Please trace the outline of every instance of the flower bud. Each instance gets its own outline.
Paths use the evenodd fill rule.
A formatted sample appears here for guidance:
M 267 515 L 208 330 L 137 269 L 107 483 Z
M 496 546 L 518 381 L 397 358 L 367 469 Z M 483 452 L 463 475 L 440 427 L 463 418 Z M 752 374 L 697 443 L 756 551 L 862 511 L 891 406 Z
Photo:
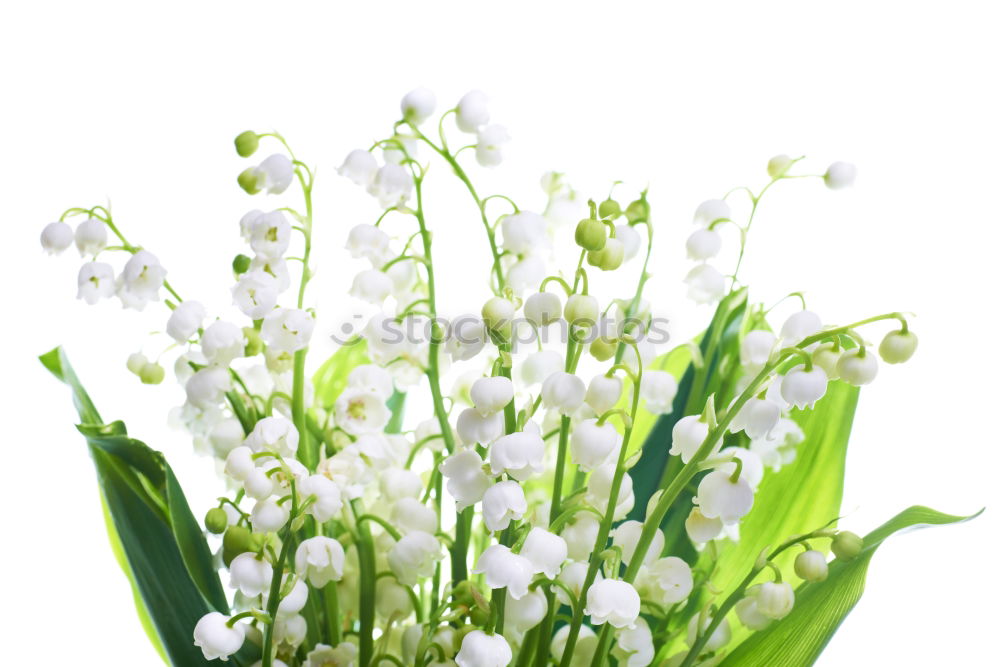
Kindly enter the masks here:
M 837 373 L 843 381 L 856 386 L 866 385 L 873 381 L 877 374 L 878 368 L 878 359 L 876 355 L 870 352 L 865 348 L 856 348 L 843 352 L 837 364 Z
M 139 375 L 144 367 L 149 363 L 147 358 L 141 353 L 132 353 L 127 359 L 126 366 L 129 371 L 136 375 Z
M 908 361 L 913 355 L 917 349 L 918 341 L 916 335 L 909 331 L 896 330 L 886 334 L 879 347 L 879 353 L 885 362 L 891 364 L 896 364 Z
M 622 212 L 619 203 L 610 197 L 609 198 L 601 202 L 598 208 L 598 212 L 601 218 L 614 220 L 620 216 Z
M 604 271 L 613 271 L 620 267 L 624 260 L 625 250 L 624 246 L 620 240 L 616 238 L 608 238 L 601 250 L 588 252 L 587 257 L 588 263 Z
M 249 270 L 252 260 L 251 258 L 243 254 L 238 254 L 233 258 L 232 267 L 235 276 L 239 276 L 245 273 Z
M 558 410 L 562 415 L 571 415 L 582 404 L 586 393 L 586 388 L 582 380 L 576 376 L 567 372 L 562 371 L 551 374 L 543 383 L 541 390 L 541 397 L 547 407 Z
M 618 341 L 602 336 L 594 339 L 590 345 L 590 352 L 593 357 L 599 361 L 606 361 L 615 356 L 618 346 Z
M 792 159 L 788 155 L 780 154 L 773 157 L 768 161 L 767 168 L 768 175 L 773 179 L 777 179 L 783 177 L 792 163 Z
M 815 550 L 808 550 L 799 554 L 794 561 L 794 570 L 797 575 L 804 580 L 811 582 L 816 582 L 825 580 L 828 575 L 828 565 L 824 554 Z
M 206 311 L 203 305 L 196 301 L 184 301 L 176 306 L 169 317 L 166 327 L 167 334 L 179 343 L 185 343 L 190 340 L 201 326 L 206 316 Z
M 641 198 L 630 202 L 625 211 L 625 216 L 629 222 L 648 221 L 650 213 L 650 208 L 646 198 Z
M 263 187 L 263 180 L 255 167 L 248 167 L 239 174 L 237 178 L 238 185 L 248 194 L 254 195 L 260 192 Z
M 244 526 L 234 525 L 227 528 L 223 537 L 223 560 L 226 566 L 230 566 L 235 557 L 249 550 L 251 534 L 249 529 Z
M 470 390 L 470 396 L 474 407 L 484 418 L 503 409 L 514 398 L 514 389 L 511 380 L 502 376 L 493 376 L 491 377 L 481 377 L 474 382 Z
M 816 348 L 813 353 L 812 358 L 813 364 L 823 369 L 829 380 L 834 380 L 839 378 L 839 374 L 837 367 L 839 361 L 841 357 L 841 350 L 833 343 L 824 343 Z
M 764 582 L 761 586 L 756 595 L 757 611 L 763 616 L 776 620 L 783 618 L 790 613 L 794 605 L 794 589 L 786 582 Z
M 206 514 L 204 522 L 207 530 L 214 534 L 221 534 L 225 532 L 228 526 L 228 517 L 225 511 L 220 506 L 209 510 Z
M 155 362 L 152 362 L 145 364 L 139 373 L 139 378 L 143 384 L 153 385 L 157 385 L 161 383 L 165 376 L 164 368 L 159 364 Z
M 468 133 L 474 133 L 489 122 L 490 116 L 487 96 L 482 91 L 473 90 L 463 95 L 456 107 L 456 124 L 461 131 Z
M 562 305 L 559 296 L 552 292 L 538 292 L 528 297 L 524 306 L 525 317 L 536 327 L 543 327 L 556 321 L 562 316 Z
M 263 349 L 263 341 L 258 331 L 252 327 L 243 327 L 242 333 L 246 342 L 243 353 L 244 357 L 253 357 L 260 353 Z
M 716 256 L 720 251 L 722 244 L 722 236 L 717 232 L 708 228 L 695 230 L 687 240 L 686 245 L 687 255 L 689 259 L 700 261 L 708 260 Z
M 589 251 L 598 251 L 605 247 L 607 239 L 607 233 L 604 224 L 597 220 L 589 218 L 580 220 L 575 231 L 575 240 L 578 246 Z
M 418 87 L 405 95 L 402 99 L 400 105 L 404 120 L 410 121 L 415 124 L 420 124 L 433 114 L 436 103 L 436 98 L 433 92 L 426 88 L 422 87 Z
M 832 540 L 831 549 L 836 557 L 843 560 L 850 560 L 858 556 L 861 552 L 864 546 L 863 539 L 854 533 L 847 531 L 839 531 Z
M 66 223 L 62 221 L 57 221 L 48 224 L 44 227 L 40 237 L 40 241 L 43 248 L 47 253 L 53 255 L 61 253 L 73 243 L 74 237 L 74 233 L 71 227 Z
M 855 182 L 857 170 L 854 164 L 838 161 L 830 165 L 824 175 L 824 182 L 828 188 L 836 190 L 850 187 Z
M 571 325 L 591 327 L 597 322 L 599 314 L 599 307 L 597 299 L 593 296 L 580 294 L 574 294 L 567 299 L 564 311 L 565 318 Z
M 255 153 L 259 145 L 259 138 L 256 132 L 248 130 L 238 134 L 234 141 L 237 153 L 241 157 L 248 157 Z
M 588 472 L 605 463 L 620 444 L 618 432 L 610 422 L 598 424 L 597 419 L 587 419 L 578 424 L 572 433 L 570 444 L 570 457 L 572 462 L 579 466 L 580 470 Z
M 481 313 L 484 321 L 490 331 L 507 337 L 510 333 L 515 312 L 514 304 L 509 300 L 499 296 L 495 296 L 488 300 L 482 309 Z
M 621 397 L 623 386 L 622 380 L 616 376 L 607 376 L 602 374 L 594 377 L 588 386 L 584 401 L 599 415 L 613 408 Z

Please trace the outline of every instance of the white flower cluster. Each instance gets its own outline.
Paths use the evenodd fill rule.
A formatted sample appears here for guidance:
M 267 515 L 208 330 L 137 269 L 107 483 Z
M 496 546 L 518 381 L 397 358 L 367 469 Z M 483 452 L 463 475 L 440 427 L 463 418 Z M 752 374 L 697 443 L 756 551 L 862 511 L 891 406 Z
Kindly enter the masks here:
M 805 309 L 790 316 L 776 335 L 756 310 L 726 368 L 732 379 L 730 394 L 713 395 L 692 411 L 653 340 L 651 307 L 643 298 L 652 240 L 651 214 L 645 191 L 624 209 L 610 196 L 579 219 L 577 196 L 556 173 L 542 179 L 548 203 L 542 214 L 521 209 L 508 197 L 480 198 L 446 137 L 445 120 L 452 115 L 457 132 L 473 136 L 476 161 L 487 168 L 500 164 L 507 131 L 492 124 L 485 94 L 471 91 L 443 115 L 436 141 L 420 130 L 435 111 L 435 95 L 421 87 L 405 95 L 393 134 L 370 150 L 349 152 L 338 172 L 371 193 L 381 210 L 376 222 L 347 229 L 346 250 L 367 265 L 353 277 L 349 295 L 378 308 L 360 334 L 365 348 L 314 392 L 303 370 L 316 319 L 302 299 L 310 276 L 313 172 L 289 154 L 277 153 L 241 173 L 238 183 L 249 193 L 281 194 L 299 180 L 307 213 L 286 206 L 244 214 L 238 227 L 253 256 L 237 256 L 232 301 L 246 321 L 210 320 L 202 304 L 173 296 L 165 331 L 180 352 L 173 370 L 187 397 L 174 416 L 219 463 L 230 493 L 205 517 L 234 590 L 234 614 L 208 613 L 192 631 L 206 658 L 224 660 L 251 642 L 262 647 L 262 665 L 366 665 L 379 655 L 404 664 L 488 667 L 521 664 L 600 665 L 607 656 L 628 667 L 651 665 L 664 640 L 654 633 L 706 585 L 660 528 L 667 510 L 684 518 L 687 538 L 696 549 L 740 538 L 738 528 L 766 474 L 792 462 L 804 435 L 792 416 L 823 398 L 831 379 L 862 386 L 876 378 L 878 355 L 891 364 L 911 357 L 917 342 L 899 313 L 870 319 L 898 319 L 903 326 L 885 337 L 877 354 L 852 326 L 829 326 Z M 427 169 L 418 161 L 421 146 L 450 165 L 479 208 L 491 256 L 484 256 L 492 297 L 448 333 L 438 319 L 432 235 L 421 204 Z M 109 265 L 89 261 L 81 272 L 80 296 L 90 303 L 116 292 L 126 306 L 138 308 L 159 297 L 165 273 L 154 256 L 118 237 L 131 256 L 116 280 Z M 722 248 L 718 225 L 735 222 L 726 200 L 709 200 L 698 206 L 687 255 L 700 263 L 686 277 L 692 298 L 705 304 L 734 294 L 724 275 L 708 263 Z M 631 471 L 649 446 L 667 450 L 666 442 L 639 441 L 637 423 L 659 418 L 672 425 L 668 454 L 696 493 L 680 501 L 668 488 L 638 502 Z M 776 575 L 743 591 L 733 613 L 750 629 L 761 629 L 793 609 L 794 589 Z M 117 227 L 100 206 L 73 232 L 65 222 L 50 223 L 41 234 L 44 249 L 57 253 L 75 242 L 82 254 L 96 259 Z M 684 623 L 688 646 L 678 663 L 723 649 L 731 635 L 728 620 L 707 606 Z M 646 247 L 634 294 L 602 303 L 590 291 L 605 273 L 625 268 Z M 553 272 L 552 243 L 564 218 L 577 215 L 573 272 Z M 565 332 L 561 340 L 524 354 L 512 345 L 518 327 Z M 808 547 L 795 561 L 795 573 L 808 582 L 826 578 L 825 554 Z M 287 255 L 299 230 L 305 241 L 296 302 L 281 303 L 293 283 Z M 145 382 L 160 382 L 163 368 L 136 352 L 127 366 Z M 237 153 L 248 158 L 266 136 L 287 144 L 280 135 L 245 132 L 236 139 Z M 832 189 L 851 183 L 854 167 L 835 162 L 823 178 Z M 402 417 L 403 396 L 428 398 L 432 414 Z M 848 533 L 836 533 L 832 549 L 845 558 L 861 550 Z M 778 156 L 767 167 L 775 182 L 797 161 Z M 486 202 L 502 198 L 513 210 L 492 220 Z M 700 354 L 691 353 L 695 383 L 709 371 Z M 569 622 L 555 629 L 558 606 L 569 606 Z M 441 386 L 450 371 L 460 377 L 449 394 Z M 741 227 L 741 252 L 750 222 Z

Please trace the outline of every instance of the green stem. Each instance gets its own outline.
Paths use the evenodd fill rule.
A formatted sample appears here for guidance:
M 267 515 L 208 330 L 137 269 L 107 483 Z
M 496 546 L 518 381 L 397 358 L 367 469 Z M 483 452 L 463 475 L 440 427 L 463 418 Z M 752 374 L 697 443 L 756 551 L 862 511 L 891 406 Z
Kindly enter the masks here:
M 373 635 L 375 616 L 376 557 L 373 540 L 369 529 L 365 522 L 361 521 L 360 517 L 364 515 L 360 500 L 356 499 L 351 501 L 351 509 L 355 518 L 358 539 L 356 545 L 358 551 L 359 569 L 359 618 L 360 624 L 359 639 L 360 659 L 359 663 L 361 667 L 366 667 L 370 664 L 373 652 L 374 640 Z

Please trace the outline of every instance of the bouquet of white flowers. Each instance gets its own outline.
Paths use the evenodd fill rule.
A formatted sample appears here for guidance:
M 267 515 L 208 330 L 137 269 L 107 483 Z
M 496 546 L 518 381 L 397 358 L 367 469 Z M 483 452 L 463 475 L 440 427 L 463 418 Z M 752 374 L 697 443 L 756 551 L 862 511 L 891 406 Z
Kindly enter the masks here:
M 104 422 L 59 348 L 41 357 L 45 366 L 71 388 L 99 478 L 112 546 L 130 579 L 144 627 L 165 660 L 186 667 L 221 658 L 247 667 L 356 665 L 499 666 L 806 665 L 813 662 L 862 593 L 867 564 L 882 541 L 900 528 L 962 519 L 913 506 L 863 537 L 837 527 L 847 442 L 860 387 L 875 380 L 879 365 L 909 361 L 918 344 L 905 315 L 896 311 L 844 324 L 827 324 L 804 305 L 775 329 L 737 276 L 746 240 L 762 197 L 778 182 L 818 177 L 834 190 L 853 182 L 854 166 L 837 161 L 821 174 L 800 173 L 801 158 L 773 157 L 762 189 L 739 188 L 697 206 L 686 252 L 693 264 L 685 279 L 692 299 L 716 306 L 701 336 L 670 349 L 667 322 L 655 315 L 655 295 L 646 294 L 655 225 L 645 190 L 624 206 L 612 196 L 587 202 L 556 173 L 541 178 L 548 205 L 540 213 L 521 209 L 511 196 L 479 194 L 467 170 L 470 157 L 486 168 L 500 165 L 507 131 L 492 123 L 485 95 L 470 91 L 427 129 L 436 106 L 433 93 L 419 88 L 403 97 L 400 118 L 386 138 L 349 154 L 338 172 L 372 194 L 381 212 L 350 229 L 346 250 L 371 264 L 354 277 L 349 293 L 377 310 L 362 327 L 337 330 L 338 351 L 307 375 L 316 314 L 306 293 L 311 279 L 314 172 L 277 132 L 244 132 L 235 139 L 239 155 L 248 159 L 267 141 L 280 149 L 237 177 L 247 194 L 280 196 L 296 184 L 304 200 L 248 212 L 238 226 L 250 250 L 232 260 L 234 314 L 222 320 L 174 289 L 156 255 L 126 239 L 109 207 L 72 208 L 42 230 L 41 245 L 54 254 L 75 244 L 83 258 L 78 297 L 92 304 L 114 296 L 136 311 L 158 300 L 170 310 L 157 360 L 132 353 L 126 365 L 144 384 L 160 384 L 166 373 L 159 360 L 169 353 L 187 400 L 173 412 L 200 448 L 218 460 L 226 490 L 199 523 L 164 455 L 128 435 L 122 421 Z M 427 218 L 425 208 L 430 163 L 444 162 L 476 205 L 486 240 L 482 275 L 492 295 L 471 314 L 446 320 L 439 304 L 434 236 L 449 230 Z M 596 294 L 606 272 L 635 272 L 634 291 L 616 297 Z M 730 232 L 739 242 L 737 266 L 727 275 L 711 264 Z M 870 325 L 892 324 L 876 350 L 868 341 Z M 426 415 L 405 410 L 426 395 Z M 120 253 L 128 259 L 118 270 L 106 259 Z M 449 393 L 442 379 L 459 378 Z

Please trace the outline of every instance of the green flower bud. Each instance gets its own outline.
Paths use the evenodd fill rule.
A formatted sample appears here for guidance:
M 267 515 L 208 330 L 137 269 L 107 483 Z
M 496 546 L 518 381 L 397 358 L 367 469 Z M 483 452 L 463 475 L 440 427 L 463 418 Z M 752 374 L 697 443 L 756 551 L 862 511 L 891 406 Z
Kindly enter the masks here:
M 603 362 L 608 360 L 615 356 L 618 347 L 618 343 L 606 337 L 602 336 L 594 339 L 591 343 L 590 348 L 590 352 L 593 357 L 599 361 Z
M 244 356 L 249 357 L 255 356 L 263 351 L 264 345 L 260 334 L 254 327 L 244 327 L 242 330 L 247 342 L 244 352 Z
M 488 621 L 490 614 L 489 612 L 478 607 L 475 607 L 471 609 L 469 616 L 472 625 L 478 627 L 484 627 Z
M 252 261 L 250 257 L 239 253 L 232 261 L 232 267 L 235 275 L 238 276 L 248 271 Z
M 206 529 L 213 534 L 220 534 L 225 533 L 228 525 L 228 517 L 226 513 L 222 508 L 217 507 L 207 511 L 204 522 Z
M 839 531 L 832 541 L 831 549 L 837 558 L 844 560 L 850 560 L 856 557 L 861 553 L 863 546 L 863 539 L 854 533 L 847 531 Z
M 650 208 L 648 203 L 644 198 L 640 198 L 631 202 L 627 207 L 625 211 L 625 216 L 629 222 L 644 221 L 648 221 L 650 213 Z
M 797 575 L 805 581 L 816 582 L 825 580 L 828 575 L 828 565 L 824 554 L 815 550 L 808 550 L 799 554 L 794 561 L 794 570 Z
M 140 380 L 144 384 L 156 385 L 161 383 L 165 376 L 165 372 L 162 366 L 155 362 L 152 362 L 145 365 L 139 373 Z
M 592 218 L 580 220 L 575 231 L 575 242 L 581 247 L 589 251 L 600 251 L 604 246 L 607 239 L 607 235 L 604 224 Z
M 896 330 L 888 333 L 883 339 L 879 347 L 879 354 L 886 363 L 895 364 L 906 362 L 911 358 L 917 349 L 918 341 L 916 335 L 909 331 Z
M 788 155 L 780 154 L 771 158 L 767 165 L 767 173 L 773 180 L 783 176 L 793 162 Z
M 836 349 L 834 343 L 826 343 L 817 347 L 812 356 L 813 363 L 824 370 L 829 380 L 835 380 L 839 378 L 839 374 L 837 370 L 837 365 L 841 355 L 841 349 Z
M 251 533 L 249 529 L 244 526 L 234 525 L 227 528 L 223 537 L 223 561 L 227 567 L 236 556 L 250 550 Z
M 254 195 L 261 191 L 261 187 L 256 169 L 252 167 L 250 167 L 241 172 L 238 177 L 238 183 L 243 190 L 249 194 Z
M 136 375 L 140 375 L 144 367 L 149 363 L 146 357 L 141 353 L 134 353 L 128 356 L 126 364 L 129 371 Z
M 601 250 L 588 252 L 587 259 L 589 264 L 605 271 L 610 271 L 615 270 L 620 267 L 624 259 L 624 245 L 616 238 L 608 238 L 605 245 Z
M 235 139 L 236 150 L 239 156 L 244 157 L 248 157 L 255 153 L 259 145 L 259 137 L 255 132 L 248 130 L 239 134 Z
M 564 310 L 564 316 L 570 324 L 580 326 L 593 326 L 597 321 L 599 314 L 599 306 L 596 298 L 589 295 L 574 294 L 568 298 Z
M 482 315 L 484 322 L 489 330 L 494 333 L 507 337 L 510 335 L 515 311 L 514 305 L 509 300 L 499 296 L 495 296 L 488 300 L 482 309 Z
M 603 201 L 599 206 L 598 211 L 601 218 L 614 220 L 621 215 L 621 208 L 618 202 L 610 198 Z

